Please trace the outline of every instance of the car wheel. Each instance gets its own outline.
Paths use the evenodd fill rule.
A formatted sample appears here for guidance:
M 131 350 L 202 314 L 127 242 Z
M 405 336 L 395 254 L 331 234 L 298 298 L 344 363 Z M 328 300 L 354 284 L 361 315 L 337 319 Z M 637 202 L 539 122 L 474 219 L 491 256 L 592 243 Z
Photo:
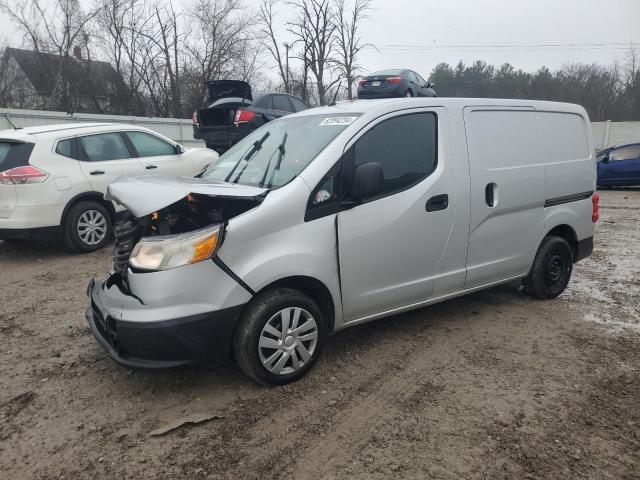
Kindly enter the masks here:
M 313 299 L 304 293 L 288 288 L 278 288 L 263 292 L 253 299 L 244 313 L 234 335 L 233 350 L 235 360 L 244 373 L 259 383 L 271 385 L 282 385 L 295 381 L 307 373 L 320 355 L 326 341 L 327 333 L 326 321 L 322 312 Z
M 408 89 L 405 93 L 404 97 L 412 97 L 414 96 L 412 90 Z
M 535 297 L 542 299 L 549 299 L 554 298 L 561 294 L 565 289 L 570 279 L 573 265 L 573 252 L 570 245 L 565 239 L 555 236 L 549 236 L 544 239 L 539 248 L 535 258 L 531 271 L 524 281 L 524 286 L 525 292 Z
M 90 201 L 81 201 L 71 207 L 67 214 L 64 226 L 64 241 L 67 247 L 74 251 L 82 253 L 88 253 L 101 249 L 108 241 L 112 234 L 112 225 L 110 216 L 106 208 L 102 205 L 96 202 Z

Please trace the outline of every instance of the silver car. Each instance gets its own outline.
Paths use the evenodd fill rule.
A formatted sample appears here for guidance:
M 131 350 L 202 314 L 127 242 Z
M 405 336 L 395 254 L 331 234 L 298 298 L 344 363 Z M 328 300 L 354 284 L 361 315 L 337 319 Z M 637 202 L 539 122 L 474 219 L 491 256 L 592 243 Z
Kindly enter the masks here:
M 111 183 L 106 197 L 127 209 L 116 224 L 113 270 L 105 281 L 90 281 L 87 319 L 98 341 L 116 362 L 133 367 L 166 367 L 213 359 L 234 359 L 244 372 L 258 382 L 275 385 L 288 383 L 304 375 L 318 358 L 330 334 L 349 326 L 420 307 L 516 279 L 523 279 L 526 292 L 544 300 L 561 295 L 570 279 L 573 263 L 591 254 L 599 204 L 595 188 L 595 158 L 588 118 L 583 108 L 575 105 L 531 101 L 424 98 L 350 102 L 306 111 L 268 123 L 239 142 L 197 178 L 135 177 Z

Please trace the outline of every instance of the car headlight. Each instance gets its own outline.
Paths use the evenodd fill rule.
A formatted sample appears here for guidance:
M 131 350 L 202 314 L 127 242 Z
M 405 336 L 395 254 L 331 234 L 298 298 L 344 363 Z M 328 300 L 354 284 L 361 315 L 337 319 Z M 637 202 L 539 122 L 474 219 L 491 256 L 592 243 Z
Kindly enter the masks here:
M 217 225 L 182 234 L 142 238 L 133 249 L 129 261 L 132 267 L 144 270 L 166 270 L 203 261 L 211 258 L 219 247 L 221 243 L 222 225 Z

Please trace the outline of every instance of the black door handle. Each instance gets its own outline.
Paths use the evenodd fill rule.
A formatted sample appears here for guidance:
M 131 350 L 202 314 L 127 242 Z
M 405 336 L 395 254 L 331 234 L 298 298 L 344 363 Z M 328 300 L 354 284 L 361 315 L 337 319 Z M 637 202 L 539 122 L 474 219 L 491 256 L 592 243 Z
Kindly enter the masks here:
M 154 165 L 148 165 L 144 167 L 149 170 L 154 169 L 155 169 L 158 167 Z
M 95 171 L 91 171 L 90 174 L 91 175 L 102 175 L 106 173 L 104 171 L 96 170 Z
M 485 201 L 488 207 L 495 207 L 496 204 L 495 199 L 495 192 L 496 184 L 494 183 L 490 183 L 486 185 L 485 190 Z
M 437 195 L 432 197 L 427 201 L 426 206 L 426 211 L 428 212 L 439 211 L 444 210 L 448 208 L 448 194 Z

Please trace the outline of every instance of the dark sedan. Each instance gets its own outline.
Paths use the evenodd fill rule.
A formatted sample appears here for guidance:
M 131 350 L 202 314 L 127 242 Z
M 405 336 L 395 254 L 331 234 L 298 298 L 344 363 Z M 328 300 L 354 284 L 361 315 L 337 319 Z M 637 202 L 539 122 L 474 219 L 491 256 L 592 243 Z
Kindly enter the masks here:
M 435 97 L 436 93 L 433 89 L 431 84 L 426 81 L 418 74 L 412 70 L 400 69 L 377 71 L 359 81 L 358 98 L 363 99 L 389 98 L 400 97 Z
M 207 147 L 215 150 L 221 154 L 254 130 L 270 121 L 288 114 L 311 108 L 304 102 L 295 96 L 282 93 L 265 93 L 253 95 L 250 87 L 245 81 L 227 80 L 206 82 L 208 97 L 203 108 L 196 110 L 193 115 L 194 138 L 204 140 Z

